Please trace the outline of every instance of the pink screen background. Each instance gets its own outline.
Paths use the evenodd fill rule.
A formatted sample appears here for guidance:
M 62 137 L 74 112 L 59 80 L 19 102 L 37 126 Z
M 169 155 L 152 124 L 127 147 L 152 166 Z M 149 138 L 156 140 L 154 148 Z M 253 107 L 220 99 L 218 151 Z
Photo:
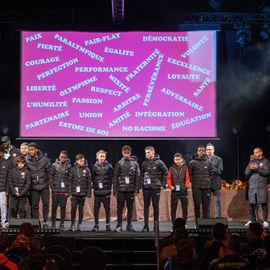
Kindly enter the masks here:
M 216 137 L 215 84 L 216 77 L 215 32 L 211 31 L 181 32 L 110 32 L 106 33 L 72 32 L 29 32 L 23 31 L 21 37 L 21 112 L 20 137 L 138 137 L 142 138 L 165 137 Z M 101 67 L 125 67 L 128 72 L 75 72 L 78 67 L 94 68 Z M 203 107 L 200 111 L 187 104 L 161 92 L 161 89 L 167 89 Z M 210 70 L 210 75 L 168 62 L 169 58 L 184 62 Z M 159 53 L 129 81 L 125 78 L 130 74 L 157 49 Z M 77 59 L 76 63 L 44 77 L 40 75 L 73 59 Z M 63 95 L 63 91 L 94 76 L 96 80 L 69 93 Z M 77 44 L 103 58 L 103 63 L 92 58 L 75 47 Z M 121 92 L 120 96 L 91 91 L 91 87 Z M 64 107 L 37 107 L 32 104 L 44 104 L 43 101 L 54 105 L 58 102 L 66 102 Z M 115 107 L 137 94 L 139 98 L 116 111 Z M 193 48 L 203 37 L 207 37 L 207 42 L 201 44 L 184 58 L 182 54 Z M 111 74 L 129 89 L 128 93 L 109 78 Z M 209 82 L 197 97 L 193 94 L 207 78 Z M 149 86 L 153 86 L 148 106 L 143 105 Z M 102 103 L 75 103 L 74 99 L 78 100 L 87 99 L 91 102 L 102 99 Z M 84 113 L 90 113 L 102 115 L 102 117 L 80 117 Z M 159 37 L 160 41 L 144 41 L 144 37 Z M 181 37 L 184 41 L 168 41 L 167 37 Z M 147 117 L 136 117 L 137 112 L 148 112 Z M 196 79 L 182 79 L 190 74 L 197 75 Z M 57 115 L 67 111 L 69 115 L 58 119 Z M 201 115 L 209 116 L 199 121 L 193 119 Z M 179 75 L 181 79 L 170 79 L 174 73 Z M 157 62 L 162 53 L 162 61 L 158 67 Z M 52 121 L 43 121 L 51 116 L 55 116 Z M 173 124 L 182 122 L 177 128 L 172 128 Z M 48 90 L 32 91 L 38 87 Z M 128 118 L 120 117 L 128 111 Z M 176 112 L 179 116 L 170 116 L 168 114 Z M 49 60 L 57 56 L 57 62 Z M 42 49 L 40 44 L 46 44 Z M 109 54 L 108 47 L 113 53 Z M 62 41 L 55 37 L 62 37 Z M 157 76 L 152 76 L 157 71 Z M 156 128 L 162 126 L 162 130 Z

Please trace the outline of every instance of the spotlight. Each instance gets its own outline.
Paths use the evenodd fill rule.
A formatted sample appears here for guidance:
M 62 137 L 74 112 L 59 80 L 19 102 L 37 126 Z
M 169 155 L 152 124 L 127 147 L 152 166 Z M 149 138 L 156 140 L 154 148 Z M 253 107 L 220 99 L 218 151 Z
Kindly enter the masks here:
M 246 29 L 242 29 L 244 30 L 239 30 L 236 34 L 236 42 L 240 44 L 238 45 L 242 48 L 246 47 L 249 42 L 251 42 L 251 31 Z
M 270 30 L 268 26 L 263 26 L 260 31 L 260 37 L 264 40 L 268 40 L 270 36 L 270 31 L 268 30 Z

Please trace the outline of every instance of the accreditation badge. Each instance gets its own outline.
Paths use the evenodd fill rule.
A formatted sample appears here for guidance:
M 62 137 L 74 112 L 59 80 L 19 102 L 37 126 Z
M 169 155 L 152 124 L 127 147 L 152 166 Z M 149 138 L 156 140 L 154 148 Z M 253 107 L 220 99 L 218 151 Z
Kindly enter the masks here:
M 129 177 L 125 177 L 125 184 L 130 184 L 130 180 Z
M 100 182 L 98 184 L 99 189 L 103 189 L 103 184 L 104 183 Z

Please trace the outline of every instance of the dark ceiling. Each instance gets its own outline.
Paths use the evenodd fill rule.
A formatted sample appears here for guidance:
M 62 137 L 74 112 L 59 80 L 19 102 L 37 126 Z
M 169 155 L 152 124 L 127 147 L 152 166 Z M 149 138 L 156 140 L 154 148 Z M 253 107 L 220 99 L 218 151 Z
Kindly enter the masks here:
M 128 18 L 139 19 L 138 16 L 144 16 L 152 18 L 162 18 L 164 17 L 169 18 L 170 14 L 174 13 L 197 12 L 226 11 L 233 12 L 257 12 L 262 10 L 269 5 L 270 0 L 194 0 L 190 1 L 172 0 L 125 0 L 125 17 Z M 65 1 L 61 0 L 55 1 L 56 0 L 26 1 L 19 1 L 12 0 L 8 1 L 1 1 L 1 7 L 0 14 L 11 12 L 19 13 L 24 12 L 71 12 L 82 12 L 89 13 L 96 16 L 98 18 L 103 18 L 111 15 L 111 0 L 87 0 Z

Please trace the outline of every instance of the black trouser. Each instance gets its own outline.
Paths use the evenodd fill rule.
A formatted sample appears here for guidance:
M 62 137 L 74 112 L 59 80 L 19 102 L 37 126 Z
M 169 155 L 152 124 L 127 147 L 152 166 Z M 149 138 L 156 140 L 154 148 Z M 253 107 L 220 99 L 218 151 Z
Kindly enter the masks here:
M 151 200 L 152 198 L 152 204 L 154 212 L 154 220 L 155 222 L 159 220 L 159 208 L 160 190 L 158 189 L 145 189 L 143 190 L 144 208 L 144 222 L 146 226 L 148 226 L 149 216 L 149 209 Z
M 110 195 L 101 195 L 103 196 L 94 195 L 94 212 L 95 224 L 99 224 L 99 210 L 102 202 L 104 207 L 106 216 L 106 224 L 109 224 L 110 222 Z
M 83 220 L 84 210 L 85 197 L 77 196 L 72 195 L 71 202 L 71 224 L 73 225 L 75 224 L 75 220 L 77 209 L 78 206 L 79 214 L 78 224 L 81 224 Z
M 41 198 L 43 206 L 43 222 L 47 222 L 49 209 L 49 201 L 50 193 L 48 188 L 45 189 L 41 191 L 32 190 L 31 192 L 32 198 L 32 208 L 33 218 L 38 218 L 39 220 L 39 206 L 40 198 Z
M 30 217 L 33 218 L 33 212 L 32 201 L 32 197 L 31 192 L 30 190 L 27 196 L 28 201 L 30 208 Z
M 194 203 L 195 220 L 196 224 L 198 222 L 198 218 L 200 218 L 200 207 L 202 203 L 203 217 L 204 218 L 209 218 L 210 214 L 210 189 L 204 189 L 196 188 L 192 188 L 193 199 Z
M 256 220 L 256 216 L 255 211 L 256 213 L 256 208 L 257 208 L 259 204 L 251 204 L 250 202 L 249 207 L 249 220 L 255 222 Z M 263 221 L 267 221 L 268 215 L 268 204 L 266 203 L 261 203 L 263 215 Z
M 52 223 L 55 224 L 56 220 L 56 216 L 58 205 L 60 208 L 60 223 L 63 224 L 65 220 L 66 208 L 67 201 L 67 197 L 64 193 L 58 194 L 53 193 L 52 196 L 52 211 L 51 215 Z
M 172 191 L 171 194 L 171 219 L 173 224 L 176 218 L 176 214 L 178 202 L 180 200 L 181 202 L 183 217 L 184 220 L 187 221 L 187 217 L 188 201 L 187 192 L 184 192 L 186 193 Z
M 127 224 L 130 225 L 132 221 L 132 217 L 134 201 L 134 192 L 118 192 L 117 197 L 117 219 L 118 225 L 121 225 L 122 223 L 122 217 L 123 209 L 125 205 L 126 202 L 127 206 Z
M 19 218 L 25 218 L 26 214 L 26 209 L 25 204 L 26 206 L 26 201 L 27 197 L 26 196 L 20 197 L 16 197 L 18 196 L 11 195 L 10 198 L 11 216 L 11 217 L 16 218 L 17 218 L 17 214 L 19 214 Z

